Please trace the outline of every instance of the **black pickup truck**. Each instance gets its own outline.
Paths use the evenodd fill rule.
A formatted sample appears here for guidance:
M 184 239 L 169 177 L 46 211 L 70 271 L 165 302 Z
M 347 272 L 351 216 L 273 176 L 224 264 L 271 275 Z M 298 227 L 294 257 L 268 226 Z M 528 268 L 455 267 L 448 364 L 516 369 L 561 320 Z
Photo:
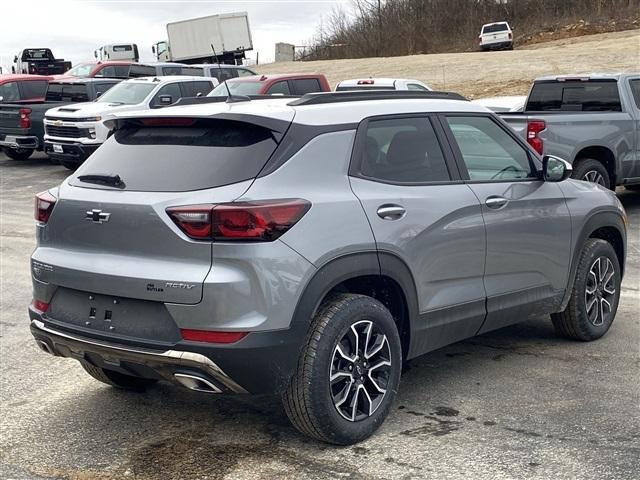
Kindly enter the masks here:
M 56 59 L 51 50 L 47 48 L 26 48 L 13 58 L 15 64 L 12 68 L 14 74 L 15 73 L 49 75 L 63 74 L 72 67 L 72 63 L 63 59 Z
M 34 151 L 43 149 L 44 126 L 43 122 L 46 110 L 63 105 L 93 101 L 99 96 L 113 86 L 121 81 L 121 79 L 95 78 L 83 78 L 85 79 L 53 81 L 49 83 L 46 95 L 44 100 L 29 103 L 11 104 L 0 104 L 0 146 L 9 158 L 16 160 L 23 160 L 29 158 Z

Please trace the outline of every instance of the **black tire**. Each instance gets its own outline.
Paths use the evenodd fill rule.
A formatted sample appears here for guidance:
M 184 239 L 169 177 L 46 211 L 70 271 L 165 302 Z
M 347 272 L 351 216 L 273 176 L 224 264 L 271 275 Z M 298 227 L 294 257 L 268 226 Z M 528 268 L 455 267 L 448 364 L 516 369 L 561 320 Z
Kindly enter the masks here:
M 138 377 L 122 374 L 122 373 L 97 367 L 83 361 L 84 362 L 80 362 L 84 370 L 95 379 L 110 386 L 131 391 L 141 392 L 158 381 L 157 380 Z
M 625 189 L 634 192 L 640 192 L 640 184 L 635 184 L 637 185 L 625 185 Z
M 611 244 L 602 239 L 588 239 L 581 252 L 569 303 L 563 312 L 550 315 L 557 333 L 567 338 L 584 341 L 591 341 L 602 337 L 609 329 L 615 317 L 620 297 L 621 272 L 618 258 Z M 594 281 L 598 276 L 596 262 L 600 262 L 601 271 L 613 271 L 611 279 L 607 282 L 608 273 L 604 273 L 604 281 Z M 595 297 L 595 305 L 589 309 L 589 304 Z M 595 291 L 590 295 L 588 291 L 594 288 L 595 283 Z M 591 275 L 592 269 L 596 269 L 596 273 Z M 613 288 L 614 294 L 609 293 Z M 598 309 L 602 306 L 603 310 Z
M 72 171 L 74 171 L 80 166 L 78 163 L 66 161 L 67 160 L 59 160 L 59 163 L 66 168 Z
M 593 159 L 585 158 L 578 161 L 574 166 L 572 174 L 572 178 L 579 180 L 589 181 L 600 184 L 605 187 L 610 189 L 614 188 L 611 184 L 610 176 L 605 166 L 600 161 Z
M 321 441 L 339 445 L 347 445 L 359 442 L 371 436 L 380 426 L 390 411 L 400 380 L 402 356 L 400 339 L 395 321 L 386 307 L 372 297 L 350 294 L 341 294 L 332 298 L 321 307 L 312 322 L 294 374 L 287 389 L 283 394 L 284 408 L 293 425 L 302 433 Z M 366 338 L 376 338 L 372 347 L 359 349 L 354 361 L 345 362 L 345 357 L 338 354 L 339 344 L 347 349 L 355 343 L 354 333 L 363 332 Z M 334 404 L 336 396 L 343 398 L 343 407 Z M 347 419 L 344 409 L 350 411 L 354 420 Z M 381 374 L 375 382 L 371 376 Z M 390 365 L 385 364 L 388 355 Z M 330 379 L 334 375 L 341 380 Z M 356 408 L 350 408 L 355 402 Z
M 27 160 L 33 154 L 34 150 L 30 149 L 20 149 L 22 148 L 17 149 L 5 148 L 4 153 L 10 158 L 14 160 Z

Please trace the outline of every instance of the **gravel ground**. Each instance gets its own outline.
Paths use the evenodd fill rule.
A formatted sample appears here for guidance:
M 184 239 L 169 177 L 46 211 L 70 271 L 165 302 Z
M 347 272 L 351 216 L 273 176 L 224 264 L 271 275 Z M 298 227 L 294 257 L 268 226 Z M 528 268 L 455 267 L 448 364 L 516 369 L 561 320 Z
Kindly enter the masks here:
M 38 350 L 29 333 L 26 307 L 31 298 L 28 258 L 34 246 L 34 228 L 31 211 L 33 194 L 62 181 L 68 171 L 41 158 L 18 163 L 0 155 L 0 478 L 5 479 L 241 479 L 417 479 L 421 478 L 528 479 L 637 479 L 640 468 L 640 351 L 640 268 L 640 195 L 621 191 L 620 196 L 628 211 L 631 225 L 627 272 L 616 322 L 607 336 L 594 343 L 567 342 L 555 336 L 549 321 L 532 321 L 464 341 L 409 362 L 392 413 L 377 435 L 356 447 L 335 448 L 303 438 L 290 425 L 277 399 L 266 397 L 221 397 L 199 394 L 161 384 L 142 395 L 114 390 L 91 379 L 75 361 L 50 356 Z
M 341 80 L 353 78 L 386 77 L 420 79 L 435 89 L 455 91 L 471 98 L 477 98 L 498 95 L 523 95 L 527 93 L 533 79 L 546 74 L 562 74 L 610 71 L 640 71 L 640 29 L 579 37 L 538 44 L 509 51 L 461 53 L 406 56 L 400 57 L 352 59 L 343 60 L 265 64 L 256 68 L 259 73 L 288 73 L 315 72 L 324 73 L 333 87 Z

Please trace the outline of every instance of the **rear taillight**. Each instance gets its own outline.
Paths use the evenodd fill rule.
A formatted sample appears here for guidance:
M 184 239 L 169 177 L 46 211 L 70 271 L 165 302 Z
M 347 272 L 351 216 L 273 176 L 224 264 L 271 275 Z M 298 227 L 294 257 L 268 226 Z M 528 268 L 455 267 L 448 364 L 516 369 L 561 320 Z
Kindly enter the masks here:
M 214 205 L 199 205 L 172 207 L 167 209 L 167 213 L 180 229 L 191 238 L 205 240 L 234 241 L 272 241 L 278 238 L 298 222 L 309 209 L 311 205 L 308 201 L 300 199 L 282 199 L 262 201 L 229 203 Z
M 48 310 L 49 306 L 49 303 L 37 299 L 33 299 L 32 301 L 32 305 L 33 309 L 40 313 L 44 313 Z
M 543 140 L 539 137 L 539 133 L 545 129 L 546 125 L 545 121 L 541 120 L 530 120 L 527 124 L 527 142 L 533 147 L 535 151 L 541 155 L 543 154 Z
M 34 218 L 39 222 L 43 223 L 47 222 L 54 207 L 55 206 L 56 198 L 47 191 L 37 193 L 35 199 Z
M 217 331 L 202 330 L 180 329 L 181 336 L 184 340 L 191 341 L 211 343 L 228 344 L 237 342 L 246 336 L 249 332 L 239 332 Z
M 356 83 L 359 85 L 374 85 L 375 81 L 372 79 L 367 79 L 365 80 L 360 80 Z
M 512 34 L 510 31 L 508 34 L 508 38 L 511 39 L 512 39 Z
M 30 115 L 32 111 L 30 108 L 20 108 L 19 111 L 19 127 L 25 129 L 31 128 L 31 124 Z

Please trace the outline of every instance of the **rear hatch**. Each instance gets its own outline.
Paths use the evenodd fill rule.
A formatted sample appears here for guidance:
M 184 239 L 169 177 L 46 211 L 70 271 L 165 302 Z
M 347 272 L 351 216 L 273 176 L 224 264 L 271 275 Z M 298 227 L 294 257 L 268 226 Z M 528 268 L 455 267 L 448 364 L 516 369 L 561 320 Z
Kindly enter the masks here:
M 505 23 L 496 24 L 490 25 L 485 26 L 481 35 L 482 44 L 487 44 L 507 42 L 511 40 L 511 35 L 506 24 Z
M 207 118 L 146 117 L 141 119 L 120 120 L 117 131 L 59 189 L 58 199 L 47 223 L 39 233 L 39 245 L 32 260 L 46 265 L 39 279 L 63 288 L 109 296 L 194 305 L 201 301 L 204 280 L 212 265 L 212 241 L 192 240 L 174 223 L 166 211 L 170 207 L 232 202 L 243 194 L 271 156 L 289 122 L 279 122 L 282 132 L 275 131 L 272 122 L 269 127 L 247 121 Z

